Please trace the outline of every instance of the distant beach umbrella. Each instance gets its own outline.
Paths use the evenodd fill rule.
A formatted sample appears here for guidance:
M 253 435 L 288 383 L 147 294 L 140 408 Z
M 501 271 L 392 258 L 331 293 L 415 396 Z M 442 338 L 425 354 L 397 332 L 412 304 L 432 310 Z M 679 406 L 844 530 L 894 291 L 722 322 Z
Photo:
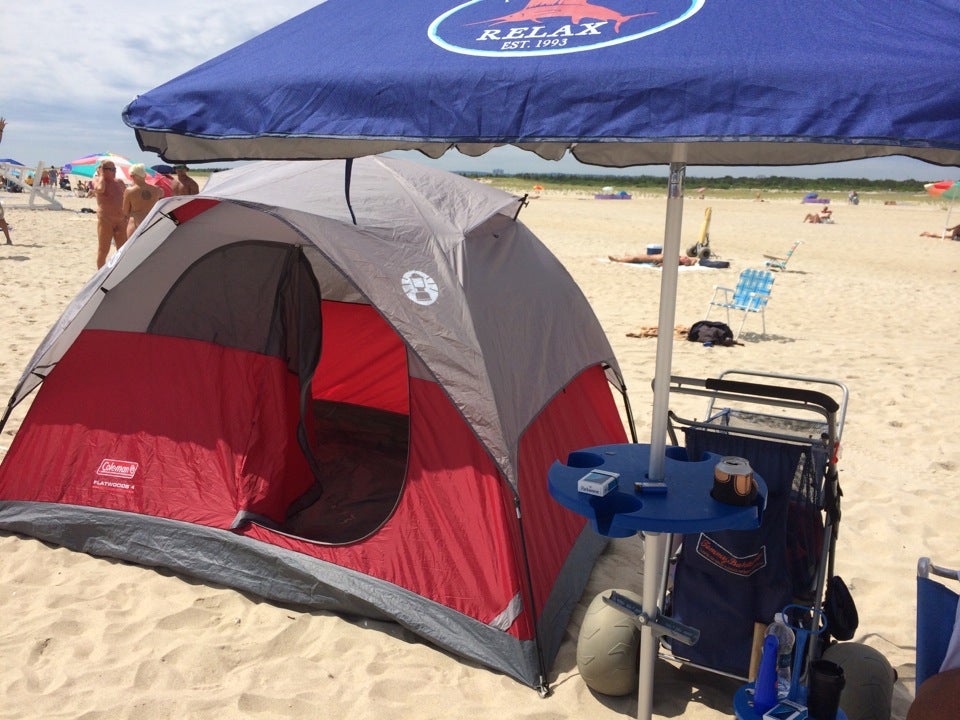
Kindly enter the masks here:
M 129 185 L 134 183 L 128 171 L 134 163 L 122 155 L 110 152 L 91 154 L 72 161 L 63 166 L 65 173 L 93 179 L 97 169 L 103 162 L 110 161 L 117 167 L 117 177 Z M 172 195 L 172 185 L 170 180 L 151 168 L 147 168 L 146 173 L 146 184 L 154 185 L 161 188 L 167 197 Z
M 948 209 L 941 238 L 945 238 L 950 224 L 950 219 L 954 203 L 960 196 L 960 182 L 947 180 L 925 184 L 924 187 L 928 193 L 932 196 L 951 200 Z
M 941 197 L 954 200 L 960 197 L 960 182 L 947 180 L 925 184 L 924 187 L 929 194 L 936 197 Z
M 133 163 L 125 157 L 111 152 L 104 152 L 87 155 L 67 163 L 63 167 L 66 173 L 88 178 L 94 177 L 97 169 L 103 162 L 110 161 L 117 167 L 117 177 L 129 183 L 133 183 L 129 176 L 129 168 Z

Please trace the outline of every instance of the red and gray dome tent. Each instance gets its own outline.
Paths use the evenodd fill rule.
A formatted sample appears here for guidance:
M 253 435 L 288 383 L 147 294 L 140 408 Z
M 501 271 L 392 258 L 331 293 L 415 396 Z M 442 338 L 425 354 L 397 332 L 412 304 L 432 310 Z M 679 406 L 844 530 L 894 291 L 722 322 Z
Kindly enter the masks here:
M 437 644 L 540 688 L 603 540 L 549 498 L 545 474 L 551 462 L 580 447 L 626 439 L 612 386 L 624 390 L 612 349 L 582 292 L 557 260 L 516 217 L 522 200 L 488 186 L 406 160 L 364 158 L 354 162 L 348 205 L 341 161 L 264 162 L 213 175 L 202 195 L 161 200 L 136 233 L 72 302 L 30 361 L 5 415 L 39 385 L 39 390 L 0 468 L 0 527 L 91 553 L 179 571 L 282 601 L 394 620 Z

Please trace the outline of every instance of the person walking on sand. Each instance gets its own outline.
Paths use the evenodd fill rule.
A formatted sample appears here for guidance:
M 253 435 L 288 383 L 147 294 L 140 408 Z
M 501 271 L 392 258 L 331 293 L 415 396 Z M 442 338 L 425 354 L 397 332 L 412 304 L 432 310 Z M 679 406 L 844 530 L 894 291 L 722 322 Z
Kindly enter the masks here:
M 2 204 L 0 204 L 0 228 L 4 234 L 7 245 L 13 245 L 9 231 L 9 227 L 5 219 Z M 0 117 L 0 141 L 2 141 L 3 133 L 6 123 L 5 118 Z
M 195 195 L 199 193 L 199 187 L 196 181 L 188 175 L 188 169 L 186 165 L 181 164 L 175 166 L 176 176 L 172 182 L 172 191 L 174 196 L 191 195 Z
M 97 269 L 103 268 L 110 250 L 111 239 L 119 250 L 126 241 L 126 215 L 123 209 L 125 186 L 124 182 L 116 177 L 116 166 L 112 160 L 105 160 L 98 166 L 93 181 L 94 193 L 96 198 L 98 222 L 97 227 L 98 238 Z
M 163 197 L 163 192 L 159 187 L 148 185 L 146 181 L 146 171 L 143 164 L 135 164 L 130 167 L 129 173 L 134 183 L 132 187 L 126 189 L 123 195 L 122 212 L 127 217 L 126 232 L 126 239 L 130 238 L 147 215 L 157 201 Z

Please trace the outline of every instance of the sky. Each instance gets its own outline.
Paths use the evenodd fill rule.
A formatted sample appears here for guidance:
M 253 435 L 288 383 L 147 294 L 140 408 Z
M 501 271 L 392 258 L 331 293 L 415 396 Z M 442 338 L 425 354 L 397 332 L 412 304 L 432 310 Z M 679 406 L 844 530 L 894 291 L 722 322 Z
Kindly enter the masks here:
M 144 5 L 116 0 L 28 0 L 24 2 L 0 1 L 0 26 L 4 32 L 4 51 L 0 73 L 0 117 L 7 118 L 0 158 L 12 158 L 34 168 L 39 162 L 59 166 L 93 152 L 111 151 L 150 166 L 162 161 L 157 155 L 140 151 L 132 130 L 122 123 L 121 111 L 133 98 L 317 4 L 317 0 L 170 0 Z M 815 178 L 830 177 L 934 181 L 954 178 L 958 170 L 943 168 L 907 158 L 891 157 L 815 166 L 750 168 L 687 168 L 687 174 L 694 177 L 780 175 Z M 632 175 L 667 175 L 667 168 L 654 166 L 613 170 L 583 165 L 569 157 L 559 161 L 547 161 L 515 148 L 501 148 L 475 159 L 451 151 L 438 161 L 423 161 L 452 171 Z M 423 159 L 419 154 L 405 154 L 413 159 Z

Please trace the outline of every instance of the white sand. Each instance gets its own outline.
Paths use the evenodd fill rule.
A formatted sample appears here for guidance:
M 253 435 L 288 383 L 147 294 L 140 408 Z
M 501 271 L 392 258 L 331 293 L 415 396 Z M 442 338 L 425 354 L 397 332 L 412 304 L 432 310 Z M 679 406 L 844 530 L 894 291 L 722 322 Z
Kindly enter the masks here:
M 759 317 L 748 318 L 742 346 L 708 348 L 678 339 L 674 346 L 674 373 L 708 377 L 730 367 L 827 377 L 847 383 L 851 393 L 840 467 L 844 496 L 837 568 L 854 593 L 861 619 L 856 639 L 882 650 L 901 676 L 894 694 L 894 718 L 903 719 L 914 690 L 915 561 L 924 554 L 943 564 L 958 566 L 956 519 L 960 446 L 955 440 L 952 413 L 959 405 L 955 314 L 960 296 L 960 244 L 917 235 L 943 227 L 944 210 L 923 202 L 886 206 L 863 193 L 860 207 L 835 202 L 835 225 L 804 225 L 799 195 L 769 195 L 768 202 L 689 198 L 685 208 L 684 247 L 694 241 L 706 205 L 712 206 L 711 246 L 732 268 L 683 271 L 679 278 L 677 324 L 688 325 L 702 317 L 715 284 L 733 285 L 741 268 L 762 265 L 762 253 L 784 253 L 795 239 L 804 240 L 785 274 L 778 275 L 767 314 L 767 337 L 761 339 Z M 0 718 L 358 718 L 626 718 L 636 714 L 636 699 L 597 696 L 579 679 L 574 658 L 578 624 L 595 593 L 610 587 L 642 588 L 640 539 L 616 541 L 598 564 L 555 664 L 550 697 L 424 644 L 397 627 L 278 607 L 228 589 L 51 547 L 35 540 L 0 533 Z M 605 262 L 601 258 L 662 243 L 665 201 L 660 195 L 612 203 L 548 191 L 520 214 L 569 268 L 601 318 L 625 372 L 642 441 L 648 441 L 655 340 L 626 335 L 657 323 L 660 271 Z M 10 208 L 21 198 L 1 193 L 16 245 L 0 247 L 0 337 L 0 396 L 9 397 L 27 361 L 59 313 L 95 270 L 95 215 Z M 733 682 L 659 661 L 654 692 L 655 717 L 731 718 Z M 26 411 L 21 406 L 0 435 L 1 458 Z M 671 405 L 690 415 L 702 415 L 703 403 L 695 398 L 677 398 Z M 70 198 L 68 208 L 93 207 L 93 201 Z

